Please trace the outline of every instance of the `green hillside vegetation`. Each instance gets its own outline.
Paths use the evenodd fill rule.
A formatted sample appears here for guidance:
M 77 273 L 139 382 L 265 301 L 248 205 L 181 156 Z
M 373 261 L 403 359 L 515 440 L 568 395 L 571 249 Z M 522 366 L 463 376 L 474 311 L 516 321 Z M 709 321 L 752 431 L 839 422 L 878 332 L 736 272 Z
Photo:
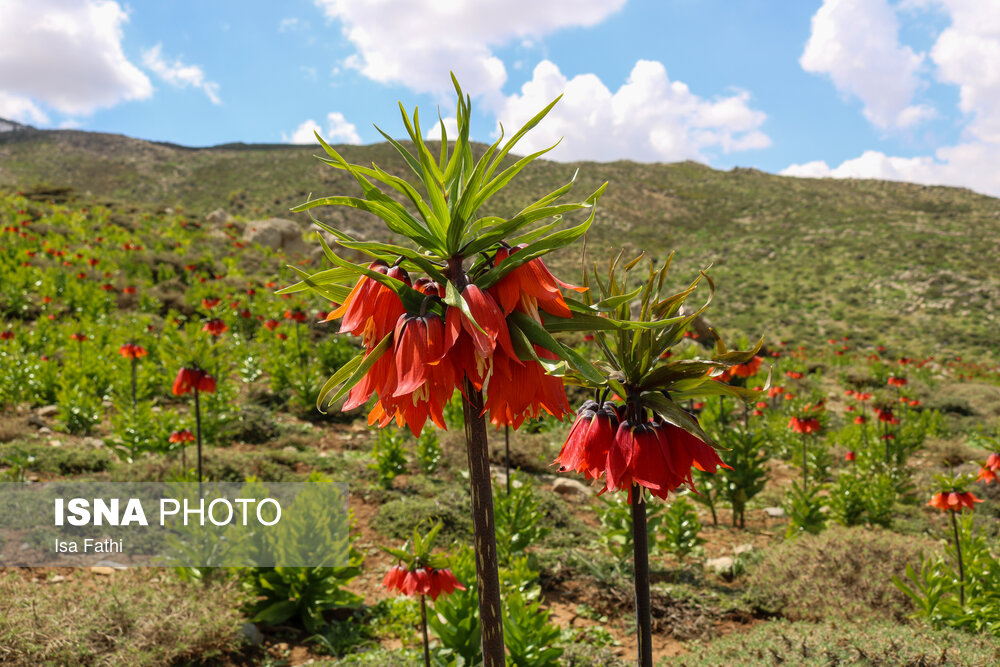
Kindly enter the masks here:
M 512 215 L 515 205 L 558 187 L 579 168 L 578 191 L 590 191 L 604 180 L 611 181 L 588 243 L 591 259 L 604 259 L 609 248 L 624 245 L 627 254 L 641 249 L 660 259 L 677 250 L 675 277 L 688 276 L 710 265 L 727 310 L 716 315 L 725 329 L 808 342 L 849 335 L 856 344 L 883 343 L 914 354 L 997 352 L 1000 338 L 996 335 L 1000 282 L 990 259 L 1000 256 L 1000 200 L 961 189 L 875 181 L 796 179 L 740 168 L 725 173 L 700 164 L 558 163 L 541 161 L 531 167 L 493 202 L 489 214 Z M 150 207 L 172 207 L 198 216 L 218 208 L 248 220 L 277 216 L 308 220 L 287 210 L 312 195 L 355 193 L 351 177 L 314 159 L 319 147 L 238 144 L 196 149 L 89 132 L 27 130 L 0 135 L 0 185 L 19 189 L 40 184 L 70 187 L 80 194 Z M 340 147 L 348 161 L 363 164 L 374 162 L 393 173 L 408 173 L 394 149 L 386 144 Z M 362 234 L 377 228 L 366 214 L 331 209 L 320 214 Z M 579 255 L 553 258 L 565 275 L 579 275 Z

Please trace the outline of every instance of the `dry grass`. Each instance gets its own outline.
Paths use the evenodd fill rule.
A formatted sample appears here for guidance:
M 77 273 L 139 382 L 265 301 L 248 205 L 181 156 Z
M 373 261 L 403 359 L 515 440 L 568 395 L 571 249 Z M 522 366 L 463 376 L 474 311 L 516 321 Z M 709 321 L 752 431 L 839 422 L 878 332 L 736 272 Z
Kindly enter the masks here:
M 235 588 L 228 584 L 213 584 L 209 590 L 198 584 L 185 584 L 168 572 L 148 569 L 119 571 L 110 576 L 99 576 L 86 570 L 71 571 L 11 570 L 0 573 L 0 665 L 40 665 L 147 666 L 172 665 L 187 661 L 220 658 L 239 649 L 241 618 L 238 609 L 240 600 Z

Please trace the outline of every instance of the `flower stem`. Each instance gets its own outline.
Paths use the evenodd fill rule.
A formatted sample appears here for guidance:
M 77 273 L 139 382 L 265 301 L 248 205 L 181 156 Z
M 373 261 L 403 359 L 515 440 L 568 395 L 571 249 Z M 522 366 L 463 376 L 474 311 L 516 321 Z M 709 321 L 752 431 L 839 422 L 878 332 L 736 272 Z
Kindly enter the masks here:
M 631 489 L 632 499 L 631 505 L 634 553 L 635 587 L 637 631 L 637 664 L 641 667 L 652 667 L 650 592 L 648 553 L 648 537 L 646 523 L 646 507 L 643 501 L 642 490 L 638 484 L 633 484 Z
M 959 572 L 960 582 L 959 590 L 960 596 L 960 607 L 964 610 L 965 590 L 965 584 L 964 567 L 960 542 L 956 515 L 956 511 L 950 511 L 951 518 L 954 535 Z
M 510 471 L 510 452 L 509 448 L 510 440 L 510 427 L 509 424 L 505 426 L 505 463 L 506 493 L 509 497 L 511 488 Z
M 483 397 L 481 391 L 475 389 L 469 379 L 464 379 L 463 406 L 472 503 L 477 573 L 477 584 L 481 626 L 484 667 L 503 667 L 505 663 L 500 589 L 494 518 L 494 511 L 485 419 L 483 415 Z
M 199 487 L 199 498 L 202 498 L 202 432 L 200 408 L 200 396 L 197 387 L 194 390 L 195 411 L 196 421 L 197 455 L 197 472 Z
M 808 472 L 807 449 L 807 440 L 804 432 L 802 435 L 802 455 L 803 477 L 803 491 L 807 490 L 808 482 Z
M 421 611 L 421 618 L 423 641 L 424 659 L 425 667 L 430 667 L 429 641 L 428 637 L 427 618 L 425 595 L 420 595 Z
M 131 395 L 133 412 L 137 411 L 137 359 L 134 355 L 131 360 Z

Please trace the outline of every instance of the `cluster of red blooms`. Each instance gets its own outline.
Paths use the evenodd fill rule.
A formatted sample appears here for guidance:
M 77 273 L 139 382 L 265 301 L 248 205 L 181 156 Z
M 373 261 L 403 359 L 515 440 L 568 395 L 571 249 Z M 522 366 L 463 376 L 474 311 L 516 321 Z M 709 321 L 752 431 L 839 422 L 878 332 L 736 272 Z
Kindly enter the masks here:
M 560 379 L 547 375 L 537 360 L 522 361 L 514 352 L 505 317 L 516 310 L 540 321 L 538 310 L 566 318 L 571 314 L 558 288 L 571 287 L 555 278 L 540 259 L 534 259 L 513 270 L 485 292 L 470 283 L 461 292 L 475 323 L 457 308 L 447 306 L 443 317 L 432 313 L 409 313 L 395 291 L 366 276 L 360 279 L 341 306 L 327 314 L 326 321 L 342 318 L 340 332 L 358 335 L 369 353 L 387 336 L 392 335 L 392 349 L 381 356 L 359 383 L 352 388 L 343 409 L 348 410 L 364 404 L 374 392 L 379 399 L 369 415 L 369 423 L 385 426 L 394 419 L 417 436 L 428 418 L 444 429 L 443 408 L 457 387 L 461 389 L 466 376 L 476 390 L 486 389 L 485 408 L 493 425 L 519 427 L 525 419 L 539 417 L 543 412 L 558 417 L 571 412 Z M 400 281 L 432 299 L 444 297 L 445 287 L 425 277 L 412 282 L 404 269 L 375 260 L 368 268 Z M 514 250 L 498 249 L 494 263 L 500 265 Z M 553 360 L 555 355 L 535 345 L 536 355 Z
M 169 443 L 179 443 L 181 444 L 189 442 L 194 442 L 196 438 L 190 430 L 186 429 L 183 429 L 178 431 L 174 431 L 169 435 Z
M 291 320 L 298 323 L 302 323 L 307 321 L 307 316 L 304 312 L 299 309 L 293 310 L 287 310 L 284 314 L 284 318 Z M 364 278 L 361 280 L 365 280 Z
M 981 469 L 976 481 L 984 481 L 985 483 L 998 482 L 998 471 L 1000 471 L 1000 454 L 992 453 L 988 457 L 986 463 Z
M 426 595 L 435 601 L 440 594 L 449 594 L 456 590 L 466 590 L 449 569 L 421 568 L 410 570 L 400 566 L 393 566 L 388 572 L 383 581 L 383 586 L 388 590 L 397 590 L 407 596 Z
M 15 335 L 12 330 L 6 330 L 0 333 L 0 340 L 10 340 L 14 339 Z
M 875 413 L 879 421 L 894 425 L 900 424 L 899 418 L 895 416 L 891 408 L 887 407 L 885 408 L 875 408 Z
M 76 342 L 81 343 L 87 340 L 87 336 L 79 332 L 71 334 L 70 338 Z
M 218 337 L 229 329 L 223 320 L 219 318 L 212 318 L 204 323 L 202 330 L 209 333 L 214 337 Z
M 179 396 L 195 391 L 202 393 L 214 393 L 216 386 L 216 381 L 214 377 L 205 371 L 194 367 L 185 367 L 180 369 L 172 387 L 172 393 Z
M 787 377 L 794 380 L 801 379 L 804 377 L 804 373 L 797 371 L 786 371 L 785 374 Z
M 633 483 L 645 487 L 656 497 L 665 499 L 669 492 L 684 484 L 694 489 L 690 467 L 714 473 L 719 466 L 726 467 L 713 448 L 684 429 L 663 421 L 637 423 L 628 419 L 625 406 L 609 402 L 602 404 L 588 399 L 582 406 L 557 459 L 561 471 L 573 470 L 583 474 L 589 479 L 599 479 L 605 475 L 605 487 L 601 492 L 627 489 L 630 501 Z
M 142 346 L 131 342 L 122 345 L 119 349 L 119 354 L 128 359 L 137 359 L 146 356 L 147 352 Z
M 974 510 L 974 504 L 983 501 L 975 496 L 970 492 L 942 492 L 936 493 L 927 504 L 943 511 L 949 511 L 958 512 L 964 507 Z
M 733 366 L 714 378 L 719 381 L 727 382 L 733 378 L 749 378 L 755 376 L 759 371 L 763 359 L 759 356 L 755 356 L 744 364 L 740 364 Z
M 907 381 L 905 377 L 890 376 L 887 382 L 888 386 L 902 387 L 906 385 Z
M 218 305 L 221 301 L 221 299 L 217 297 L 207 297 L 202 299 L 202 305 L 206 310 L 210 310 Z
M 798 433 L 805 434 L 817 433 L 820 429 L 820 423 L 818 418 L 814 417 L 802 417 L 794 416 L 789 419 L 788 427 Z

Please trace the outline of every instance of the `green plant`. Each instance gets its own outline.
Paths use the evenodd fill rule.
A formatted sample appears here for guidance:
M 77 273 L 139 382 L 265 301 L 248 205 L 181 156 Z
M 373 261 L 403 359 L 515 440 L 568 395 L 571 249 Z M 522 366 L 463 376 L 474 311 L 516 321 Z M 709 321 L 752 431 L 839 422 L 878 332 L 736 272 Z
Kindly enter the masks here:
M 439 437 L 434 429 L 426 428 L 417 439 L 416 445 L 414 449 L 415 458 L 421 471 L 425 474 L 430 475 L 436 472 L 439 466 L 442 453 Z
M 361 597 L 342 588 L 360 573 L 360 567 L 356 564 L 345 568 L 325 567 L 293 567 L 251 568 L 245 578 L 249 592 L 262 598 L 249 605 L 248 610 L 252 621 L 272 625 L 282 624 L 294 619 L 301 623 L 308 633 L 316 633 L 325 625 L 324 612 L 333 609 L 356 607 L 362 601 Z
M 507 664 L 516 667 L 548 667 L 561 664 L 558 660 L 564 651 L 558 646 L 561 634 L 558 626 L 549 622 L 550 612 L 542 609 L 540 602 L 527 600 L 525 595 L 516 589 L 508 589 L 504 599 L 503 618 L 505 630 L 505 644 L 508 651 Z
M 663 515 L 662 527 L 659 531 L 661 535 L 660 547 L 664 550 L 675 555 L 682 560 L 699 546 L 706 541 L 699 536 L 702 525 L 692 504 L 684 497 L 679 497 L 669 504 Z
M 598 515 L 603 529 L 598 540 L 617 558 L 625 561 L 633 552 L 633 535 L 630 504 L 616 494 L 607 494 L 600 496 L 601 504 L 598 508 Z M 650 551 L 655 552 L 657 545 L 655 536 L 663 520 L 664 507 L 663 503 L 648 502 L 646 508 L 646 529 Z
M 718 441 L 722 447 L 730 449 L 721 456 L 729 467 L 720 469 L 719 474 L 722 478 L 721 495 L 729 502 L 733 509 L 733 525 L 745 528 L 745 510 L 747 502 L 763 490 L 768 479 L 767 463 L 769 455 L 763 446 L 764 438 L 763 433 L 732 427 L 721 431 Z
M 825 500 L 819 493 L 821 486 L 817 485 L 806 487 L 795 481 L 785 498 L 785 510 L 790 520 L 786 535 L 791 536 L 799 535 L 803 533 L 817 534 L 823 530 L 826 525 L 827 518 L 822 510 Z
M 829 504 L 831 517 L 840 524 L 847 526 L 861 525 L 865 523 L 887 527 L 891 526 L 893 509 L 897 498 L 896 483 L 892 475 L 886 473 L 862 475 L 856 470 L 841 472 L 834 484 L 829 487 Z
M 428 624 L 440 640 L 444 650 L 438 653 L 444 660 L 460 658 L 465 665 L 476 665 L 481 661 L 482 655 L 478 597 L 475 586 L 469 585 L 465 591 L 457 590 L 449 595 L 439 597 L 433 604 L 433 614 L 428 615 Z M 451 570 L 459 581 L 470 582 L 474 581 L 476 576 L 476 567 L 472 547 L 462 546 L 454 550 L 450 559 Z
M 368 466 L 377 471 L 378 479 L 383 488 L 391 488 L 394 478 L 406 470 L 405 435 L 400 431 L 394 432 L 382 429 L 376 432 L 376 440 L 372 452 L 375 461 Z
M 545 515 L 540 509 L 539 501 L 535 496 L 530 478 L 526 477 L 522 480 L 521 476 L 511 471 L 511 490 L 508 495 L 504 489 L 495 488 L 494 502 L 497 548 L 501 565 L 506 565 L 516 557 L 524 554 L 526 548 L 544 538 L 552 530 L 544 523 Z
M 916 615 L 925 618 L 937 627 L 953 627 L 976 633 L 986 633 L 1000 638 L 1000 554 L 985 536 L 974 534 L 975 515 L 969 511 L 956 520 L 958 542 L 950 541 L 943 557 L 939 555 L 923 559 L 919 574 L 908 564 L 905 578 L 894 576 L 892 581 L 916 604 Z
M 83 436 L 92 434 L 93 429 L 101 420 L 102 415 L 100 401 L 92 394 L 72 385 L 67 385 L 57 393 L 58 411 L 58 419 L 64 429 L 70 434 Z

